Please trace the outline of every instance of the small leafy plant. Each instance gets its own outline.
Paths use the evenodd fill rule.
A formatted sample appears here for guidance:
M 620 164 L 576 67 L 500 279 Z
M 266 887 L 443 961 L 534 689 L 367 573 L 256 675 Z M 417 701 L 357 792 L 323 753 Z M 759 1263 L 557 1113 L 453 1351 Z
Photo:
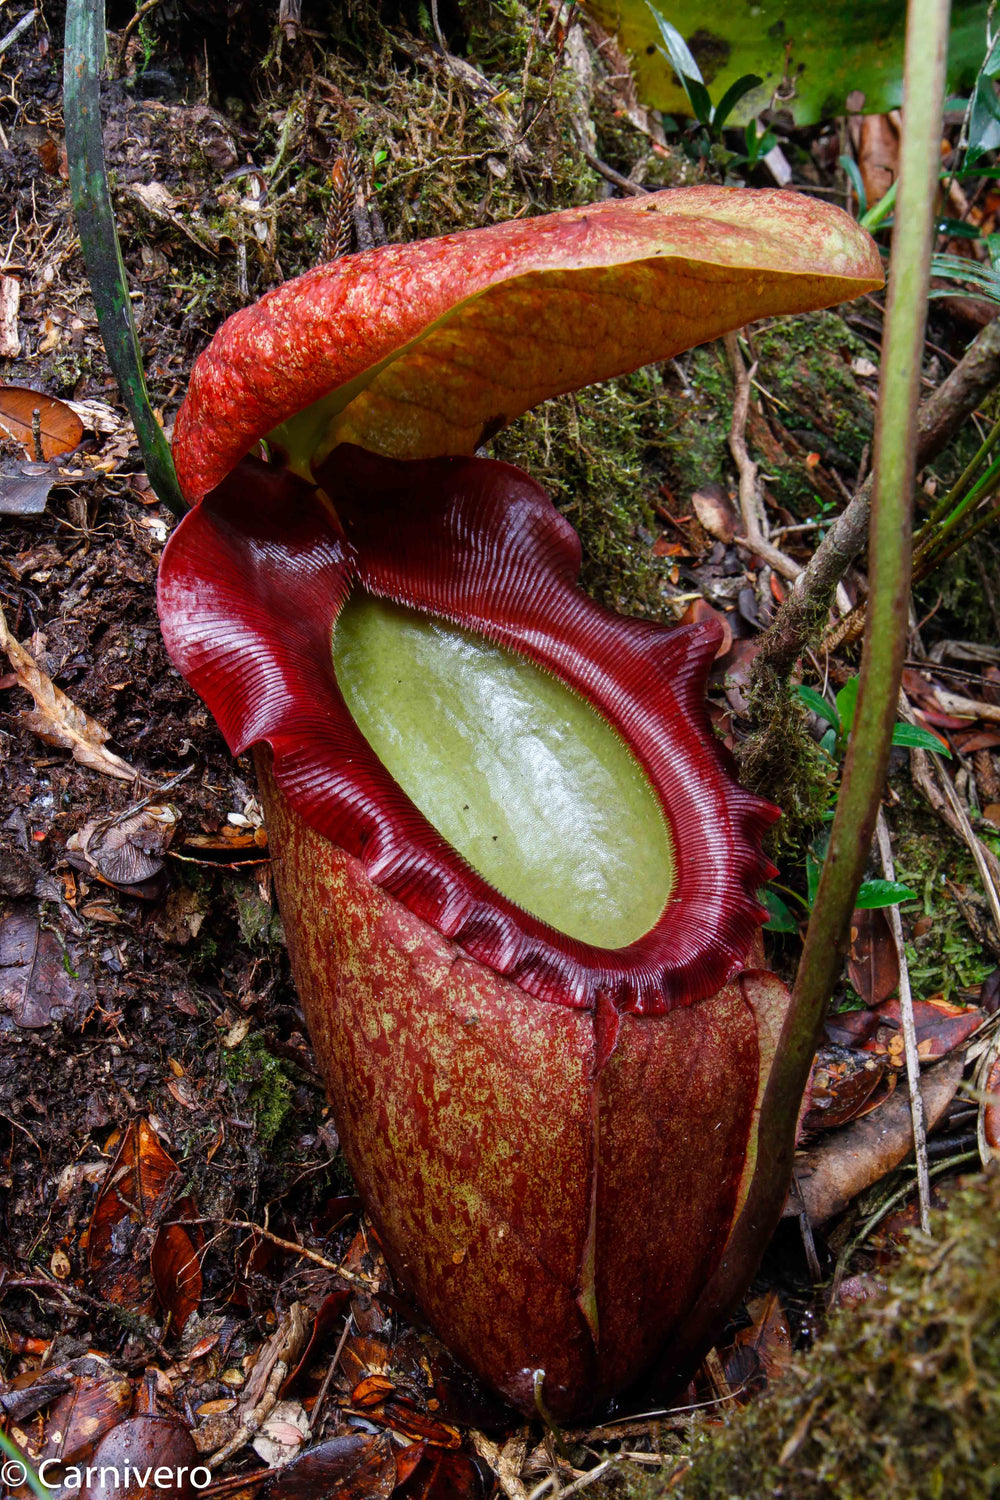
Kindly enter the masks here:
M 717 103 L 713 104 L 699 66 L 681 32 L 662 16 L 647 0 L 648 8 L 656 23 L 662 42 L 661 53 L 670 63 L 686 91 L 697 125 L 692 144 L 693 155 L 705 155 L 722 145 L 722 133 L 728 119 L 744 97 L 762 84 L 762 78 L 755 74 L 745 74 L 735 80 L 725 91 Z M 772 132 L 761 129 L 756 119 L 746 123 L 744 134 L 745 148 L 743 152 L 725 153 L 725 166 L 754 166 L 776 146 L 776 137 Z
M 819 744 L 831 761 L 839 765 L 846 753 L 848 739 L 853 725 L 860 679 L 854 675 L 841 687 L 832 703 L 821 693 L 806 684 L 797 684 L 794 691 L 801 702 L 828 726 Z M 785 884 L 779 889 L 800 903 L 805 913 L 810 913 L 814 906 L 829 842 L 829 830 L 822 830 L 811 842 L 805 859 L 806 893 L 804 898 Z M 868 878 L 860 883 L 854 909 L 870 909 L 894 905 L 915 898 L 916 893 L 902 882 Z M 892 744 L 898 747 L 921 749 L 949 756 L 952 752 L 941 738 L 927 730 L 900 720 L 893 729 Z M 769 912 L 768 931 L 774 933 L 798 932 L 798 924 L 792 911 L 775 888 L 770 886 L 761 896 Z M 831 808 L 823 821 L 831 821 L 835 811 Z
M 853 725 L 858 694 L 859 678 L 853 675 L 838 691 L 833 704 L 815 689 L 805 684 L 796 685 L 795 692 L 801 702 L 829 726 L 820 740 L 821 748 L 834 760 L 839 762 L 846 752 L 848 739 Z M 950 756 L 951 750 L 940 737 L 918 726 L 899 720 L 893 730 L 891 743 L 894 747 L 917 748 Z

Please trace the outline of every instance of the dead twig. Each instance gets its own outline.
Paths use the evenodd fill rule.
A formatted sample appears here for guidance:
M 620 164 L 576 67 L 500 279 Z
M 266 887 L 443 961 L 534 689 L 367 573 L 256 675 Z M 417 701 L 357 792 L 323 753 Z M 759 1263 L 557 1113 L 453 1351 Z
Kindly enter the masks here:
M 308 1420 L 311 1434 L 319 1431 L 319 1419 L 334 1374 L 339 1364 L 352 1325 L 353 1315 L 349 1311 L 343 1329 L 333 1356 L 325 1374 L 324 1379 Z
M 0 40 L 0 55 L 2 55 L 34 21 L 38 13 L 33 9 L 18 20 L 15 24 Z
M 261 1428 L 277 1404 L 282 1385 L 293 1370 L 306 1342 L 311 1319 L 305 1303 L 292 1303 L 279 1327 L 265 1345 L 255 1365 L 241 1402 L 242 1414 L 237 1430 L 227 1442 L 207 1459 L 208 1467 L 216 1467 L 242 1448 Z
M 223 1219 L 205 1222 L 219 1222 L 228 1227 L 249 1230 L 279 1247 L 309 1260 L 325 1269 L 335 1273 L 345 1281 L 367 1292 L 371 1293 L 372 1287 L 370 1282 L 344 1269 L 337 1263 L 330 1260 L 319 1253 L 297 1242 L 288 1240 L 278 1236 L 266 1228 L 246 1220 Z
M 581 154 L 590 166 L 608 181 L 619 187 L 628 194 L 634 196 L 645 195 L 651 190 L 620 173 L 599 158 L 587 146 L 581 146 Z
M 160 4 L 162 0 L 145 0 L 138 7 L 124 28 L 119 45 L 117 66 L 119 70 L 125 55 L 128 41 L 133 32 L 152 11 Z
M 926 1129 L 920 1083 L 920 1067 L 911 989 L 899 905 L 892 905 L 887 911 L 897 951 L 899 970 L 899 996 L 916 1163 L 921 1226 L 924 1233 L 930 1234 L 930 1183 L 928 1169 Z M 890 838 L 884 811 L 880 808 L 876 824 L 876 833 L 883 872 L 886 880 L 895 881 L 895 870 Z
M 784 681 L 807 644 L 822 629 L 838 584 L 866 544 L 873 486 L 869 475 L 828 532 L 765 633 L 752 667 L 751 692 L 772 677 Z M 1000 379 L 1000 318 L 983 329 L 958 365 L 922 405 L 918 414 L 917 463 L 921 467 L 938 454 Z
M 764 534 L 757 466 L 750 457 L 746 444 L 746 429 L 751 393 L 751 384 L 756 364 L 748 372 L 739 348 L 737 334 L 726 334 L 723 340 L 734 380 L 734 406 L 729 438 L 729 446 L 739 475 L 739 501 L 746 539 L 736 538 L 737 543 L 751 550 L 783 577 L 793 580 L 803 571 L 798 564 L 770 543 Z

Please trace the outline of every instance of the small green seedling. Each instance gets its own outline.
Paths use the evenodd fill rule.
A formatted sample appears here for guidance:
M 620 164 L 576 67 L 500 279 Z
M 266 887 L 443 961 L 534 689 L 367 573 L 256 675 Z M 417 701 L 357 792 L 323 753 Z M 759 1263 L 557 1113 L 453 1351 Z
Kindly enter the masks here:
M 647 5 L 661 36 L 662 45 L 658 50 L 669 61 L 688 96 L 693 113 L 700 127 L 702 154 L 707 154 L 711 146 L 721 143 L 723 129 L 732 112 L 746 95 L 762 84 L 762 78 L 755 74 L 743 74 L 729 86 L 717 103 L 713 104 L 699 66 L 681 32 L 663 17 L 653 5 Z M 745 127 L 745 151 L 728 157 L 725 164 L 755 166 L 777 143 L 775 134 L 759 128 L 757 120 L 750 120 Z
M 840 761 L 845 753 L 856 707 L 859 680 L 856 676 L 849 679 L 837 694 L 835 706 L 815 689 L 803 684 L 797 685 L 796 692 L 802 702 L 829 726 L 820 740 L 820 746 L 832 760 Z M 903 883 L 881 879 L 863 881 L 857 893 L 856 909 L 868 909 L 894 905 L 916 897 L 916 893 Z M 823 830 L 812 842 L 806 856 L 806 875 L 807 891 L 805 899 L 786 887 L 780 888 L 801 904 L 806 912 L 812 911 L 829 840 L 829 833 Z M 942 739 L 929 731 L 899 720 L 894 729 L 891 743 L 896 746 L 922 749 L 949 756 L 952 752 Z M 791 909 L 774 888 L 768 888 L 760 896 L 769 913 L 768 932 L 797 932 L 798 923 Z M 825 815 L 824 821 L 832 821 L 832 810 Z
M 821 747 L 833 760 L 840 760 L 846 752 L 848 738 L 853 724 L 859 680 L 856 676 L 849 679 L 837 693 L 834 706 L 816 690 L 804 684 L 797 685 L 795 690 L 801 702 L 829 726 L 819 742 Z M 901 720 L 894 727 L 892 745 L 912 749 L 918 748 L 951 757 L 951 751 L 943 739 L 929 731 Z

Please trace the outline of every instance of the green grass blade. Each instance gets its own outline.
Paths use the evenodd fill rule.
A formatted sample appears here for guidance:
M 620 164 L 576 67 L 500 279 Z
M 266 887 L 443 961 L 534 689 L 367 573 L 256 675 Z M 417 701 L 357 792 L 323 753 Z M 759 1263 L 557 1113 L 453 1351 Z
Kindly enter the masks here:
M 156 495 L 179 517 L 188 509 L 181 495 L 168 443 L 154 415 L 147 390 L 108 185 L 102 138 L 99 77 L 105 51 L 104 0 L 67 0 L 64 65 L 64 102 L 66 137 L 71 193 L 83 254 L 96 306 L 99 326 L 108 359 L 133 422 L 146 471 Z

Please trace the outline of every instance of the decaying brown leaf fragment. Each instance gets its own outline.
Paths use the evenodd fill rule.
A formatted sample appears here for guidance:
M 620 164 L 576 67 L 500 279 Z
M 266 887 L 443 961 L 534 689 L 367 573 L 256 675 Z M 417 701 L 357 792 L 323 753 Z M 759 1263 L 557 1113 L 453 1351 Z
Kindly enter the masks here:
M 0 1032 L 12 1024 L 24 1029 L 35 1029 L 66 1020 L 81 1026 L 96 1004 L 96 994 L 90 962 L 74 943 L 66 948 L 56 932 L 41 925 L 34 909 L 16 905 L 0 918 Z
M 73 1387 L 59 1398 L 51 1408 L 46 1425 L 44 1446 L 39 1456 L 69 1465 L 89 1457 L 98 1443 L 132 1411 L 133 1392 L 130 1380 L 112 1368 L 105 1360 L 91 1355 L 76 1361 Z
M 110 733 L 87 715 L 40 669 L 31 656 L 11 635 L 4 614 L 0 608 L 0 646 L 6 653 L 21 686 L 31 694 L 35 702 L 35 710 L 23 712 L 18 716 L 19 722 L 37 734 L 45 743 L 68 749 L 79 763 L 103 774 L 127 781 L 141 779 L 139 771 L 104 746 Z
M 860 1192 L 878 1181 L 901 1162 L 914 1145 L 908 1092 L 901 1087 L 881 1109 L 826 1137 L 818 1147 L 804 1153 L 796 1165 L 796 1179 L 801 1200 L 812 1224 L 821 1224 L 846 1208 Z M 964 1056 L 951 1056 L 922 1073 L 921 1089 L 928 1131 L 936 1125 L 955 1096 L 965 1067 Z
M 169 804 L 148 804 L 111 818 L 88 820 L 67 842 L 67 854 L 72 864 L 95 875 L 105 882 L 133 894 L 154 896 L 160 892 L 150 886 L 163 867 L 165 853 L 172 840 L 179 821 L 177 810 Z

